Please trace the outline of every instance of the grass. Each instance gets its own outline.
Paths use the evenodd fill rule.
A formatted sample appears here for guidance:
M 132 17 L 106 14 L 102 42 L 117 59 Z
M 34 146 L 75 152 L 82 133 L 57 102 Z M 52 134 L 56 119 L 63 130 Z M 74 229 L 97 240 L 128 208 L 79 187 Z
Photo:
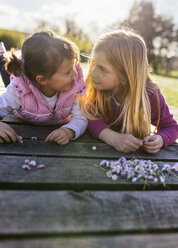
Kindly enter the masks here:
M 165 99 L 168 105 L 173 106 L 178 108 L 178 79 L 176 78 L 161 76 L 153 74 L 151 74 L 151 78 L 152 78 L 154 82 L 158 84 Z

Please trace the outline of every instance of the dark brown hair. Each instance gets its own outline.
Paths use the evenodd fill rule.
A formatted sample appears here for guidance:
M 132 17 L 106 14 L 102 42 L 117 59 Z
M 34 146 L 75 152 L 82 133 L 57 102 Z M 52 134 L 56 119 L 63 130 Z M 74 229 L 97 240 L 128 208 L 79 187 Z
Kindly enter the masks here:
M 36 75 L 42 75 L 46 78 L 50 78 L 55 73 L 62 62 L 63 62 L 64 58 L 69 59 L 75 59 L 77 63 L 79 60 L 79 49 L 74 43 L 69 40 L 56 34 L 52 31 L 43 31 L 45 30 L 33 33 L 24 41 L 22 48 L 22 58 L 18 59 L 13 52 L 9 62 L 6 63 L 6 68 L 9 73 L 14 75 L 19 76 L 24 73 L 28 78 L 30 80 L 36 82 Z

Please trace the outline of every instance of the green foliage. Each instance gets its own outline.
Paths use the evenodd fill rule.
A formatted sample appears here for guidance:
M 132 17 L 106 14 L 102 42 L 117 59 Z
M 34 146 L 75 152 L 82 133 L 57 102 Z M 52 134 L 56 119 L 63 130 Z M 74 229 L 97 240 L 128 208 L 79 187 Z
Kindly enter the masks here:
M 79 40 L 78 38 L 68 34 L 66 34 L 65 37 L 69 39 L 75 43 L 79 48 L 80 50 L 80 54 L 82 54 L 82 53 L 86 55 L 89 55 L 91 52 L 92 46 L 93 48 L 93 44 L 86 39 L 84 40 Z M 81 62 L 87 62 L 88 60 L 88 58 L 81 55 Z
M 25 36 L 26 35 L 22 33 L 17 31 L 10 30 L 0 29 L 0 41 L 4 42 L 6 49 L 9 50 L 12 48 L 20 48 L 24 40 Z

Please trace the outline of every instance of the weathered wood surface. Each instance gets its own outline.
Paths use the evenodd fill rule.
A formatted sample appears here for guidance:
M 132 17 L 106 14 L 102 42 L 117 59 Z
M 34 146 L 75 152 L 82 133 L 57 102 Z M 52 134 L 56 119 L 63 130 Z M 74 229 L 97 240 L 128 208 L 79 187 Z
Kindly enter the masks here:
M 104 143 L 92 143 L 80 142 L 76 141 L 62 146 L 55 143 L 46 143 L 42 140 L 38 140 L 34 142 L 30 140 L 24 140 L 23 144 L 18 143 L 12 144 L 0 144 L 0 155 L 16 155 L 35 156 L 33 155 L 39 156 L 62 157 L 84 158 L 113 159 L 118 159 L 119 157 L 124 156 L 127 158 L 139 158 L 156 160 L 169 161 L 178 161 L 178 146 L 177 144 L 166 147 L 161 149 L 157 154 L 153 155 L 147 153 L 141 149 L 133 153 L 121 153 L 117 151 L 113 148 Z M 92 146 L 96 146 L 96 150 L 92 150 Z
M 54 158 L 40 157 L 39 160 L 46 165 L 46 169 L 39 169 L 32 167 L 31 171 L 25 171 L 22 167 L 26 158 L 32 159 L 31 157 L 17 156 L 6 156 L 2 155 L 0 162 L 0 189 L 38 189 L 43 190 L 47 189 L 74 190 L 78 191 L 85 190 L 143 190 L 144 184 L 140 182 L 132 183 L 124 178 L 120 177 L 117 181 L 113 181 L 106 176 L 106 170 L 100 167 L 99 164 L 101 160 L 96 159 L 62 158 Z M 150 184 L 146 189 L 151 190 L 164 189 L 178 189 L 178 173 L 177 177 L 168 175 L 166 177 L 166 188 L 161 184 Z M 163 162 L 156 163 L 161 167 L 163 164 Z M 169 163 L 172 165 L 175 163 Z
M 178 234 L 155 234 L 149 235 L 151 234 L 137 235 L 105 235 L 107 234 L 96 237 L 90 236 L 75 237 L 75 238 L 71 237 L 61 238 L 63 237 L 44 238 L 18 239 L 4 240 L 0 241 L 0 247 L 5 248 L 33 248 L 31 247 L 38 248 L 112 248 L 139 248 L 143 247 L 144 248 L 177 248 L 178 240 Z
M 177 248 L 178 240 L 178 178 L 171 176 L 166 177 L 166 188 L 159 184 L 152 184 L 143 191 L 143 183 L 132 183 L 122 178 L 114 182 L 106 176 L 106 170 L 98 165 L 103 158 L 114 160 L 122 156 L 130 159 L 135 158 L 151 159 L 161 166 L 166 162 L 172 165 L 178 161 L 178 143 L 165 148 L 155 155 L 150 155 L 141 149 L 134 153 L 127 154 L 121 153 L 101 142 L 93 139 L 88 133 L 64 146 L 44 142 L 45 137 L 59 126 L 37 126 L 25 123 L 13 116 L 6 116 L 5 121 L 10 124 L 23 139 L 24 144 L 0 144 L 0 248 L 34 247 L 44 248 L 71 247 L 75 248 L 122 247 L 136 248 L 140 247 L 149 248 Z M 45 169 L 32 168 L 30 172 L 21 169 L 25 159 L 35 157 L 46 165 Z M 36 141 L 31 140 L 32 136 L 38 137 Z M 96 150 L 92 150 L 92 146 L 96 146 Z
M 111 191 L 85 191 L 81 192 L 67 191 L 20 191 L 0 190 L 0 214 L 1 218 L 0 225 L 0 234 L 3 235 L 32 235 L 68 234 L 93 233 L 101 232 L 112 233 L 134 233 L 138 232 L 140 233 L 157 231 L 161 232 L 166 231 L 178 231 L 178 191 L 136 191 L 132 192 L 128 191 L 123 192 Z

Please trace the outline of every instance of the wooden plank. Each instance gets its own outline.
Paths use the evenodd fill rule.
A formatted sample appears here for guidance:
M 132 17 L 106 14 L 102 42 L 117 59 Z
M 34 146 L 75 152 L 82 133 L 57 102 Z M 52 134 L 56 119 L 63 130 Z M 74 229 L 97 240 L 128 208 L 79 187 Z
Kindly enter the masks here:
M 89 143 L 74 141 L 66 145 L 62 146 L 55 143 L 45 143 L 44 141 L 40 140 L 33 142 L 30 140 L 24 140 L 23 144 L 18 143 L 12 144 L 0 144 L 0 155 L 10 155 L 38 156 L 65 157 L 84 158 L 117 159 L 122 156 L 124 156 L 127 158 L 136 158 L 140 159 L 141 158 L 146 159 L 166 161 L 178 161 L 178 145 L 176 144 L 166 147 L 161 149 L 157 154 L 153 155 L 147 153 L 141 149 L 133 153 L 121 153 L 117 151 L 113 148 L 104 143 L 99 143 L 97 144 L 93 143 Z M 96 150 L 92 150 L 92 146 L 96 146 Z
M 46 164 L 46 168 L 42 170 L 32 167 L 31 171 L 25 171 L 22 167 L 25 159 L 30 157 L 5 156 L 1 156 L 0 165 L 0 189 L 27 189 L 36 190 L 34 189 L 47 190 L 51 189 L 56 190 L 75 190 L 79 191 L 86 190 L 143 190 L 144 184 L 139 182 L 133 183 L 121 177 L 116 181 L 112 181 L 111 178 L 106 177 L 106 170 L 100 167 L 99 164 L 101 160 L 93 159 L 53 158 L 40 157 L 39 160 Z M 178 189 L 178 177 L 166 175 L 166 188 L 161 184 L 150 184 L 146 189 L 150 189 L 154 190 L 161 189 Z M 162 166 L 164 164 L 162 162 L 158 162 L 158 165 Z M 174 163 L 170 163 L 171 165 Z
M 90 237 L 86 236 L 82 237 L 69 237 L 65 238 L 61 237 L 45 238 L 37 238 L 14 240 L 16 239 L 8 240 L 0 240 L 0 247 L 7 248 L 33 248 L 31 247 L 40 248 L 58 248 L 62 247 L 69 248 L 106 248 L 110 247 L 115 248 L 127 248 L 125 247 L 134 248 L 138 248 L 142 247 L 147 248 L 177 248 L 178 240 L 178 233 L 174 234 L 155 234 L 149 235 L 151 234 L 139 235 L 110 235 L 105 234 L 105 236 L 99 236 L 95 237 L 95 236 Z
M 126 191 L 119 192 L 113 191 L 108 192 L 104 191 L 85 191 L 81 192 L 65 191 L 16 191 L 0 190 L 0 214 L 1 218 L 0 225 L 0 234 L 4 237 L 7 235 L 38 235 L 79 234 L 95 233 L 95 232 L 111 234 L 135 233 L 137 232 L 142 233 L 147 232 L 147 233 L 155 231 L 159 232 L 178 231 L 178 191 L 150 191 L 140 192 L 136 191 L 132 192 Z

